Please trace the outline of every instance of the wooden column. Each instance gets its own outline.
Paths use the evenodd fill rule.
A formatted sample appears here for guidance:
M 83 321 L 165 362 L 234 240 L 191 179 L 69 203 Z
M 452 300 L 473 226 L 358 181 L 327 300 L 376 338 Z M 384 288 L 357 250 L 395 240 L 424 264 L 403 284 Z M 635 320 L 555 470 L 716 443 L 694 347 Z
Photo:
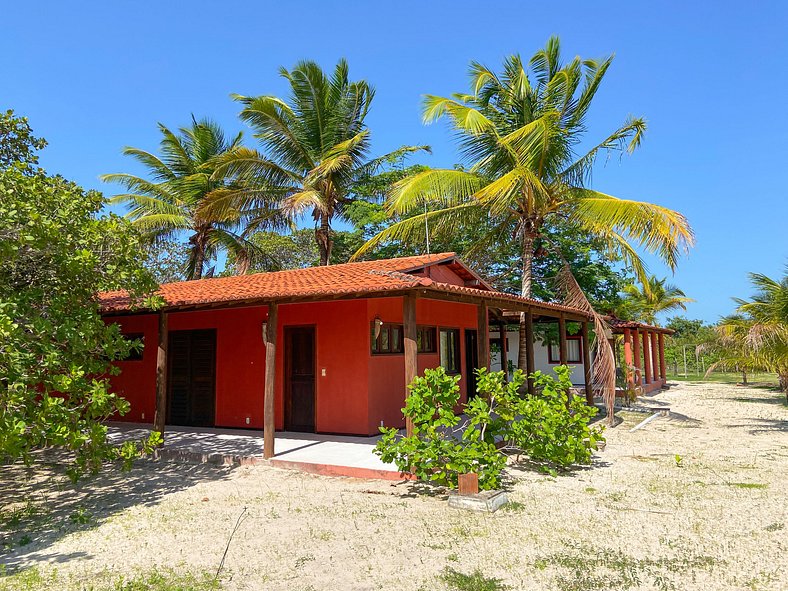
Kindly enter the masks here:
M 660 371 L 663 380 L 666 384 L 666 367 L 664 345 L 664 334 L 659 332 L 658 337 L 659 363 Z
M 501 339 L 501 367 L 507 382 L 508 380 L 508 350 L 507 325 L 504 321 L 499 324 L 499 332 Z
M 633 332 L 633 346 L 635 374 L 634 378 L 636 386 L 643 386 L 643 377 L 641 371 L 642 364 L 640 341 L 640 333 L 636 328 Z
M 534 348 L 533 315 L 531 311 L 525 313 L 526 323 L 526 361 L 527 373 L 529 377 L 527 380 L 527 389 L 529 394 L 535 394 L 535 388 L 534 383 L 530 376 L 535 371 Z
M 404 375 L 406 388 L 411 383 L 417 374 L 417 336 L 416 313 L 416 293 L 410 293 L 403 297 L 403 315 L 404 337 Z M 411 418 L 406 418 L 406 432 L 407 436 L 413 435 L 413 424 Z M 408 393 L 406 389 L 405 396 L 407 397 Z
M 563 365 L 567 364 L 567 348 L 566 329 L 566 325 L 565 318 L 561 315 L 558 322 L 559 328 L 559 362 Z
M 623 333 L 624 341 L 624 355 L 625 375 L 627 379 L 627 383 L 630 388 L 634 388 L 635 382 L 635 377 L 633 369 L 632 371 L 633 364 L 632 335 L 629 328 L 625 328 Z
M 644 379 L 644 384 L 651 384 L 653 380 L 652 377 L 651 366 L 650 343 L 649 333 L 647 330 L 643 332 L 643 341 L 642 345 L 643 349 L 643 357 Z
M 650 332 L 650 344 L 652 359 L 652 369 L 653 381 L 657 382 L 661 381 L 662 377 L 660 374 L 660 369 L 658 351 L 657 338 L 657 334 L 654 332 Z
M 278 305 L 275 301 L 268 305 L 268 316 L 263 335 L 266 355 L 265 360 L 264 399 L 264 458 L 269 459 L 275 455 L 275 393 L 276 371 L 276 351 L 278 328 Z
M 583 361 L 586 401 L 588 405 L 594 405 L 594 398 L 592 378 L 590 354 L 590 350 L 588 322 L 583 322 L 581 326 L 582 355 Z
M 490 361 L 489 338 L 489 326 L 488 307 L 486 302 L 483 302 L 477 306 L 477 345 L 478 367 L 489 369 Z
M 158 333 L 157 361 L 156 366 L 156 405 L 154 415 L 154 431 L 164 434 L 166 420 L 167 404 L 167 363 L 168 341 L 168 314 L 163 311 L 159 312 Z

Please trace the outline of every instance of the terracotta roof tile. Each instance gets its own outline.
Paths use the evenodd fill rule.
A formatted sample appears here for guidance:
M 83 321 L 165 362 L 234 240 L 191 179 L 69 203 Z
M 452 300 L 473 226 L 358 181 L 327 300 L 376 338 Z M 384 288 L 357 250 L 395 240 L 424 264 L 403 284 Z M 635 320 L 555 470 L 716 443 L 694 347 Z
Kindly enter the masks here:
M 167 308 L 179 308 L 215 304 L 233 304 L 291 298 L 317 299 L 419 289 L 481 297 L 494 301 L 530 304 L 545 308 L 584 314 L 577 310 L 556 304 L 540 302 L 498 292 L 437 282 L 425 277 L 410 274 L 430 265 L 459 261 L 454 253 L 434 254 L 300 269 L 161 284 L 159 293 L 167 303 Z M 131 310 L 127 292 L 115 291 L 98 294 L 103 313 L 123 312 Z

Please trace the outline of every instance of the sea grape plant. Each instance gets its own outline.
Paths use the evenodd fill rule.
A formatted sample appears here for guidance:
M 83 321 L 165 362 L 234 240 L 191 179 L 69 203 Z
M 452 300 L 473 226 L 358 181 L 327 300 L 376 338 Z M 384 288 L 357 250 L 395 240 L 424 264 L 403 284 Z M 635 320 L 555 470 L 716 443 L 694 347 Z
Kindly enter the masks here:
M 586 405 L 584 398 L 571 395 L 570 369 L 563 365 L 555 369 L 556 378 L 537 371 L 532 376 L 539 392 L 534 395 L 521 394 L 526 375 L 518 369 L 507 382 L 504 372 L 491 372 L 485 369 L 477 369 L 477 393 L 467 403 L 460 404 L 459 376 L 448 376 L 443 368 L 428 369 L 411 383 L 403 414 L 413 422 L 413 435 L 401 436 L 396 428 L 381 428 L 382 436 L 376 447 L 376 452 L 383 461 L 395 463 L 400 470 L 415 474 L 419 479 L 456 488 L 459 474 L 473 472 L 479 475 L 479 485 L 482 490 L 499 487 L 501 475 L 509 458 L 515 461 L 525 458 L 545 471 L 555 473 L 560 468 L 589 463 L 597 442 L 602 441 L 602 427 L 591 427 L 590 422 L 597 409 Z

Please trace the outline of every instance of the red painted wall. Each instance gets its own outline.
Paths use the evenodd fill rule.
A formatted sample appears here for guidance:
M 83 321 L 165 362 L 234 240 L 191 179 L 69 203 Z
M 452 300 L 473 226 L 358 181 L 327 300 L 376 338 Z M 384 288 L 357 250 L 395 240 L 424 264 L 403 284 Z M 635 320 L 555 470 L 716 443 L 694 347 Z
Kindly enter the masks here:
M 216 406 L 215 424 L 219 427 L 262 428 L 265 367 L 265 350 L 262 338 L 262 324 L 267 315 L 267 308 L 261 307 L 170 313 L 169 318 L 169 331 L 216 328 Z
M 401 410 L 405 400 L 404 355 L 370 355 L 370 323 L 377 317 L 384 322 L 402 323 L 403 298 L 380 298 L 367 300 L 367 354 L 369 358 L 368 386 L 369 396 L 369 434 L 377 434 L 381 421 L 386 426 L 404 427 L 404 421 Z M 462 403 L 466 400 L 465 329 L 477 329 L 477 311 L 474 305 L 423 299 L 418 299 L 416 309 L 416 321 L 418 325 L 436 326 L 438 328 L 460 328 L 460 351 L 461 367 L 463 378 L 459 381 Z M 418 371 L 421 375 L 425 369 L 440 366 L 439 354 L 418 354 Z
M 277 348 L 276 413 L 276 429 L 284 429 L 284 361 L 285 351 L 284 330 L 286 326 L 315 325 L 316 332 L 316 431 L 326 433 L 367 434 L 367 372 L 369 352 L 369 339 L 365 322 L 366 300 L 359 300 L 280 305 L 279 310 L 279 330 Z
M 375 298 L 343 301 L 281 305 L 279 311 L 276 394 L 276 428 L 284 429 L 285 326 L 314 325 L 316 332 L 316 426 L 317 432 L 368 435 L 377 434 L 381 420 L 387 426 L 403 426 L 401 408 L 405 404 L 404 354 L 373 356 L 370 350 L 370 324 L 376 316 L 385 322 L 402 322 L 402 298 Z M 220 427 L 263 428 L 263 412 L 265 351 L 262 339 L 262 324 L 267 318 L 267 307 L 169 313 L 169 331 L 213 328 L 217 330 L 216 425 Z M 141 361 L 118 362 L 122 373 L 112 378 L 113 390 L 129 400 L 133 408 L 122 420 L 152 422 L 155 409 L 155 374 L 158 319 L 156 315 L 141 315 L 107 319 L 119 323 L 125 333 L 144 332 L 146 346 Z M 462 372 L 466 372 L 464 328 L 476 329 L 476 306 L 431 300 L 417 300 L 417 324 L 461 329 L 460 337 Z M 418 372 L 440 365 L 437 354 L 418 354 Z M 464 377 L 460 382 L 463 401 L 466 387 Z
M 155 407 L 156 369 L 158 322 L 158 315 L 147 314 L 136 316 L 126 316 L 114 318 L 106 318 L 105 322 L 115 322 L 119 324 L 123 333 L 144 333 L 144 345 L 142 360 L 115 362 L 121 371 L 120 375 L 110 377 L 112 390 L 129 401 L 131 408 L 127 414 L 117 418 L 121 420 L 135 422 L 153 422 Z

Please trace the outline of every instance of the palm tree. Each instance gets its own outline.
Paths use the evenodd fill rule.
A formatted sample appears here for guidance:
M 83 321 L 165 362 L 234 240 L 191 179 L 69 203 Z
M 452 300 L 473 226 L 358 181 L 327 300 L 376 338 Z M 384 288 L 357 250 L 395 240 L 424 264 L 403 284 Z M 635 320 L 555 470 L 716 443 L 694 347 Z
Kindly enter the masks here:
M 335 219 L 342 218 L 345 207 L 353 201 L 353 190 L 357 183 L 368 178 L 383 166 L 413 151 L 429 149 L 423 146 L 407 146 L 384 156 L 368 161 L 370 134 L 365 122 L 375 91 L 366 81 L 350 81 L 346 60 L 340 60 L 330 77 L 313 61 L 300 61 L 291 72 L 281 67 L 280 74 L 290 84 L 290 98 L 285 100 L 272 96 L 249 97 L 236 95 L 235 99 L 245 105 L 239 117 L 252 127 L 262 149 L 237 148 L 223 157 L 217 176 L 233 175 L 243 184 L 241 189 L 214 198 L 211 209 L 221 213 L 227 210 L 253 211 L 276 204 L 288 215 L 294 217 L 310 211 L 315 223 L 315 234 L 321 265 L 328 265 L 333 243 L 331 226 Z M 255 217 L 252 213 L 249 217 L 250 224 L 255 225 Z
M 506 59 L 500 74 L 476 62 L 470 64 L 471 94 L 457 94 L 450 98 L 427 95 L 424 104 L 424 120 L 428 123 L 447 116 L 459 138 L 461 151 L 469 163 L 469 169 L 429 170 L 399 182 L 391 191 L 388 204 L 391 213 L 399 216 L 425 208 L 430 202 L 438 208 L 398 221 L 369 241 L 358 254 L 386 240 L 423 240 L 427 223 L 435 234 L 485 229 L 467 256 L 483 251 L 494 242 L 517 240 L 522 253 L 521 296 L 532 296 L 534 245 L 546 246 L 544 229 L 558 219 L 573 226 L 576 230 L 598 238 L 617 256 L 633 267 L 640 280 L 646 280 L 646 270 L 633 245 L 638 245 L 659 256 L 673 269 L 679 255 L 695 241 L 687 220 L 675 211 L 653 204 L 617 198 L 588 188 L 593 165 L 600 153 L 631 152 L 639 146 L 647 125 L 643 119 L 633 118 L 585 153 L 577 153 L 586 130 L 586 115 L 612 60 L 612 56 L 601 61 L 577 58 L 563 65 L 558 38 L 554 37 L 528 61 L 529 74 L 519 54 Z M 525 368 L 525 315 L 521 317 L 519 367 Z
M 649 324 L 656 324 L 656 314 L 679 309 L 686 310 L 686 304 L 695 301 L 691 298 L 687 297 L 683 291 L 674 285 L 666 284 L 667 278 L 659 280 L 653 275 L 648 278 L 647 283 L 642 288 L 634 283 L 627 285 L 623 289 L 625 296 L 622 306 L 626 312 L 618 315 L 624 318 L 630 315 L 634 319 Z
M 749 276 L 757 292 L 751 300 L 733 299 L 738 305 L 735 314 L 724 318 L 717 327 L 719 340 L 718 347 L 722 355 L 720 359 L 709 367 L 709 372 L 719 368 L 740 371 L 761 371 L 776 372 L 781 390 L 785 393 L 788 402 L 788 272 L 779 282 L 761 274 L 754 273 Z
M 130 174 L 108 174 L 101 177 L 104 182 L 114 182 L 122 185 L 130 192 L 117 195 L 109 202 L 123 204 L 130 208 L 126 216 L 153 241 L 173 239 L 183 232 L 189 233 L 189 258 L 186 264 L 187 279 L 202 279 L 206 262 L 212 260 L 220 250 L 232 252 L 238 260 L 247 260 L 256 253 L 255 248 L 240 232 L 243 220 L 239 211 L 228 209 L 222 212 L 206 211 L 205 205 L 210 197 L 223 194 L 233 189 L 229 178 L 215 174 L 219 157 L 241 146 L 242 133 L 229 139 L 217 124 L 207 119 L 195 120 L 193 116 L 191 126 L 182 128 L 176 134 L 161 123 L 158 126 L 162 136 L 159 156 L 137 148 L 125 147 L 124 154 L 132 157 L 148 170 L 148 179 Z M 285 219 L 270 211 L 265 221 L 272 227 L 285 226 Z M 240 265 L 241 273 L 246 265 Z

